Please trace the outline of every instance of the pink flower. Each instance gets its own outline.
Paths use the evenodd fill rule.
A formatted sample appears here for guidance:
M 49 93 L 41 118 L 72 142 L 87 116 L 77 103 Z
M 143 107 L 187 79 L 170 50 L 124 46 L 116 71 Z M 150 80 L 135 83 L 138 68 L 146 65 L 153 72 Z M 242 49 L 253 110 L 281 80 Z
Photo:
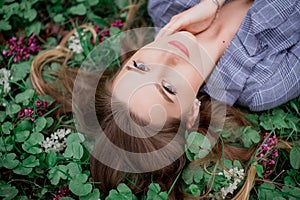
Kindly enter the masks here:
M 258 156 L 256 157 L 261 158 L 258 162 L 258 163 L 263 165 L 264 169 L 264 178 L 267 179 L 269 174 L 273 172 L 273 170 L 271 169 L 275 164 L 276 163 L 275 161 L 278 156 L 278 150 L 273 148 L 277 147 L 276 146 L 278 142 L 278 141 L 275 134 L 274 135 L 269 137 L 265 142 L 265 143 L 260 146 L 260 150 Z M 265 133 L 263 137 L 264 139 L 268 137 L 269 135 L 268 131 L 267 133 Z
M 123 23 L 121 20 L 117 20 L 115 21 L 111 23 L 110 22 L 110 27 L 113 27 L 122 28 L 124 24 Z
M 94 28 L 97 34 L 99 34 L 100 32 L 99 39 L 99 43 L 100 45 L 105 37 L 109 37 L 110 35 L 110 33 L 108 27 L 104 27 L 101 31 L 101 28 L 100 27 L 96 25 Z M 110 23 L 110 25 L 108 26 L 112 27 L 116 27 L 120 29 L 123 27 L 124 23 L 120 20 L 115 20 L 114 22 Z
M 66 197 L 71 195 L 71 193 L 68 187 L 67 186 L 63 186 L 62 188 L 58 190 L 57 195 L 54 195 L 56 196 L 52 199 L 55 200 L 59 200 L 61 198 Z
M 28 60 L 30 57 L 30 55 L 36 55 L 40 50 L 41 49 L 39 45 L 35 44 L 37 43 L 37 40 L 34 34 L 27 39 L 27 42 L 23 37 L 19 37 L 18 39 L 15 37 L 13 37 L 6 43 L 7 49 L 3 50 L 2 54 L 6 57 L 11 57 L 11 56 L 15 57 L 13 59 L 14 62 L 18 62 L 22 60 Z

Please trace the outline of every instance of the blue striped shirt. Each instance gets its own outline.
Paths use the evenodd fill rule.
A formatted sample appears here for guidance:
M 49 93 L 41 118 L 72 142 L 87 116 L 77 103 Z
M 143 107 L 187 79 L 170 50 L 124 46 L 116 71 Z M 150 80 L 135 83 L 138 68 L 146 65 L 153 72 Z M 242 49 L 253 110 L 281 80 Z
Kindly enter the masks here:
M 240 27 L 223 55 L 218 62 L 215 68 L 202 89 L 212 97 L 218 100 L 223 101 L 230 105 L 237 104 L 248 107 L 254 111 L 259 111 L 269 109 L 282 104 L 300 95 L 300 9 L 300 0 L 255 0 L 249 10 Z M 199 0 L 148 0 L 148 11 L 156 27 L 162 27 L 175 15 L 199 3 Z

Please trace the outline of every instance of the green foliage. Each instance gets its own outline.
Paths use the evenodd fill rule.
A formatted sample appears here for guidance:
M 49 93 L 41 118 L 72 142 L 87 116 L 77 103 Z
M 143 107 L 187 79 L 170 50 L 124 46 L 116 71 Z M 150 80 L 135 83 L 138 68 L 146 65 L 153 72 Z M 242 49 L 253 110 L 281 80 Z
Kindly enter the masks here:
M 279 155 L 277 165 L 273 170 L 273 172 L 268 178 L 270 182 L 255 186 L 255 190 L 259 193 L 252 192 L 252 198 L 257 199 L 299 199 L 300 195 L 300 191 L 298 183 L 300 182 L 299 161 L 300 152 L 299 147 L 300 115 L 299 111 L 300 109 L 300 96 L 283 105 L 267 111 L 257 114 L 253 114 L 247 115 L 247 119 L 252 122 L 256 129 L 270 132 L 274 132 L 277 136 L 286 142 L 290 142 L 292 146 L 289 152 L 283 149 L 278 149 Z M 255 165 L 258 177 L 263 178 L 264 169 L 262 165 Z
M 131 190 L 126 184 L 122 183 L 118 185 L 117 190 L 114 190 L 114 189 L 110 191 L 108 196 L 104 199 L 107 200 L 137 200 L 137 197 L 134 195 L 133 195 Z
M 78 174 L 73 178 L 71 179 L 69 187 L 73 194 L 80 196 L 84 196 L 89 194 L 92 190 L 92 185 L 91 183 L 87 183 L 88 177 L 86 174 Z
M 261 113 L 260 115 L 256 114 L 252 114 L 247 116 L 248 120 L 252 118 L 253 125 L 254 123 L 258 129 L 262 128 L 267 131 L 276 131 L 276 132 L 281 134 L 290 136 L 291 134 L 299 132 L 300 128 L 300 119 L 299 115 L 300 115 L 299 111 L 300 107 L 300 97 L 298 97 L 281 106 Z
M 137 197 L 133 194 L 131 190 L 126 184 L 122 183 L 117 186 L 117 189 L 112 189 L 109 193 L 109 195 L 104 199 L 107 200 L 137 200 Z M 161 188 L 159 184 L 155 183 L 151 183 L 148 187 L 148 189 L 147 194 L 145 194 L 140 198 L 143 200 L 166 200 L 168 199 L 168 195 L 167 192 L 163 191 L 161 191 Z
M 0 18 L 2 19 L 0 22 L 3 26 L 0 26 L 0 30 L 6 31 L 11 30 L 17 28 L 18 25 L 28 25 L 35 21 L 38 15 L 38 13 L 36 7 L 38 0 L 30 1 L 24 1 L 13 0 L 9 1 L 5 1 L 3 5 L 0 8 Z M 39 34 L 40 29 L 36 32 L 34 33 Z M 32 33 L 28 34 L 29 35 Z
M 300 189 L 295 187 L 283 186 L 282 189 L 279 189 L 275 188 L 275 185 L 271 183 L 264 183 L 260 185 L 258 189 L 258 198 L 261 199 L 269 199 L 284 200 L 288 199 L 289 200 L 295 200 L 300 198 Z
M 291 166 L 295 169 L 299 169 L 300 167 L 300 148 L 298 147 L 293 147 L 290 153 L 290 162 Z
M 191 161 L 201 158 L 204 158 L 211 150 L 211 145 L 209 139 L 203 135 L 197 132 L 193 132 L 189 133 L 186 132 L 186 146 L 185 146 L 187 158 Z
M 148 188 L 147 196 L 146 196 L 145 200 L 166 200 L 168 199 L 168 195 L 167 192 L 165 192 L 161 191 L 161 186 L 160 188 L 159 184 L 153 183 L 151 183 Z
M 0 182 L 0 196 L 3 197 L 3 200 L 10 200 L 15 198 L 19 191 L 17 190 L 15 186 L 12 186 L 9 184 L 4 183 Z
M 254 144 L 255 144 L 259 143 L 260 139 L 260 137 L 259 132 L 253 129 L 249 126 L 247 126 L 243 131 L 243 135 L 242 133 L 241 138 L 245 147 L 249 148 L 250 147 Z
M 201 165 L 195 166 L 188 166 L 184 168 L 182 175 L 183 185 L 184 191 L 192 196 L 199 196 L 205 192 L 209 188 L 211 188 L 211 194 L 219 198 L 223 198 L 220 195 L 220 190 L 230 186 L 234 182 L 234 178 L 229 178 L 225 176 L 225 170 L 239 169 L 243 169 L 241 163 L 236 159 L 233 163 L 231 160 L 223 159 L 222 164 L 213 165 L 213 163 L 207 163 L 206 167 L 200 166 Z
M 33 57 L 26 61 L 12 64 L 12 59 L 0 55 L 1 67 L 11 70 L 11 76 L 8 82 L 12 88 L 6 96 L 0 95 L 0 178 L 0 198 L 5 200 L 14 199 L 52 199 L 62 187 L 67 186 L 69 194 L 61 199 L 96 200 L 100 199 L 115 200 L 138 199 L 127 184 L 121 183 L 116 189 L 112 189 L 106 197 L 96 187 L 101 183 L 93 182 L 90 171 L 89 153 L 84 144 L 85 137 L 73 129 L 72 115 L 66 114 L 57 117 L 53 112 L 60 106 L 54 106 L 54 99 L 48 95 L 40 96 L 32 87 L 29 75 Z M 112 63 L 117 66 L 121 65 L 119 58 L 120 45 L 114 40 L 120 40 L 124 36 L 122 30 L 108 25 L 116 19 L 126 19 L 127 12 L 119 12 L 129 4 L 129 0 L 76 0 L 72 1 L 54 0 L 7 0 L 0 2 L 0 30 L 5 39 L 9 36 L 29 36 L 34 32 L 43 43 L 42 49 L 55 48 L 62 38 L 46 31 L 46 23 L 55 24 L 67 31 L 74 28 L 69 22 L 74 20 L 76 28 L 82 23 L 91 22 L 101 28 L 107 27 L 111 35 L 117 34 L 118 38 L 108 37 L 102 38 L 102 47 L 91 53 L 95 45 L 91 43 L 92 35 L 87 33 L 87 40 L 80 36 L 84 29 L 78 29 L 80 43 L 83 49 L 83 53 L 74 53 L 72 59 L 68 61 L 67 66 L 74 68 L 80 66 L 84 60 L 90 61 L 97 68 L 99 63 Z M 251 193 L 251 199 L 272 199 L 276 200 L 285 199 L 293 200 L 300 199 L 299 185 L 300 181 L 299 141 L 300 119 L 300 96 L 283 105 L 265 112 L 247 114 L 246 117 L 253 127 L 231 127 L 221 130 L 222 141 L 249 147 L 257 145 L 260 141 L 260 133 L 272 132 L 293 146 L 290 150 L 279 149 L 280 156 L 277 163 L 267 181 L 257 181 Z M 185 166 L 179 178 L 185 192 L 193 196 L 199 196 L 211 189 L 211 194 L 220 196 L 220 190 L 229 186 L 233 183 L 233 178 L 229 179 L 225 176 L 224 169 L 243 168 L 238 160 L 232 161 L 221 158 L 222 164 L 211 162 L 195 166 Z M 186 133 L 186 143 L 185 150 L 188 161 L 193 161 L 205 158 L 213 148 L 207 137 L 197 132 Z M 72 132 L 60 141 L 64 147 L 48 149 L 41 145 L 59 128 L 70 128 Z M 144 194 L 139 197 L 143 200 L 168 200 L 168 193 L 161 190 L 161 186 L 156 183 L 151 183 Z M 48 83 L 57 80 L 52 72 L 60 72 L 60 64 L 55 61 L 43 68 L 43 76 Z M 37 100 L 41 101 L 46 100 L 50 106 L 42 114 L 38 114 L 38 109 L 35 104 Z M 265 169 L 262 165 L 256 164 L 257 180 L 264 178 Z M 34 114 L 22 118 L 19 114 L 27 108 L 31 108 Z M 147 12 L 145 3 L 141 12 Z M 234 196 L 229 193 L 228 198 Z M 138 10 L 137 16 L 141 15 Z M 241 187 L 242 183 L 236 186 Z
M 230 127 L 228 128 L 226 127 L 218 131 L 221 131 L 221 137 L 224 141 L 240 146 L 248 148 L 252 146 L 253 145 L 258 144 L 260 140 L 260 134 L 257 130 L 250 126 L 245 126 L 247 127 Z
M 257 173 L 257 175 L 261 178 L 263 178 L 263 174 L 264 170 L 262 165 L 258 164 L 255 165 L 255 166 Z
M 97 24 L 101 26 L 107 26 L 108 24 L 102 16 L 109 17 L 114 17 L 118 15 L 120 10 L 125 7 L 119 7 L 114 4 L 114 1 L 105 1 L 93 0 L 81 1 L 79 0 L 66 2 L 62 0 L 35 0 L 31 1 L 23 0 L 12 0 L 8 1 L 3 1 L 0 7 L 0 31 L 6 31 L 17 30 L 22 27 L 25 31 L 27 36 L 31 35 L 32 33 L 39 35 L 45 28 L 44 24 L 49 23 L 47 22 L 53 23 L 64 24 L 71 18 L 84 17 L 88 20 Z M 129 5 L 127 0 L 123 0 L 118 3 L 119 6 L 125 5 Z M 111 12 L 108 12 L 108 8 L 110 8 Z

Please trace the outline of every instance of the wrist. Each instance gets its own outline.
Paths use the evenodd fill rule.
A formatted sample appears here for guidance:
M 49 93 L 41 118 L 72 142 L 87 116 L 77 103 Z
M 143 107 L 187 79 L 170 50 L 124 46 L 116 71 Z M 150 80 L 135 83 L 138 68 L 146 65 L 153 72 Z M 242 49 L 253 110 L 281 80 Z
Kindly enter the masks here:
M 212 0 L 212 1 L 217 7 L 217 8 L 214 19 L 216 19 L 218 16 L 221 8 L 221 4 L 220 4 L 219 0 Z
M 226 0 L 205 0 L 206 4 L 207 2 L 208 9 L 212 10 L 214 13 L 215 14 L 214 18 L 215 20 L 218 16 L 221 8 L 225 1 Z
M 225 2 L 225 0 L 201 0 L 200 3 L 206 3 L 207 6 L 212 9 L 216 11 L 217 9 L 222 7 Z

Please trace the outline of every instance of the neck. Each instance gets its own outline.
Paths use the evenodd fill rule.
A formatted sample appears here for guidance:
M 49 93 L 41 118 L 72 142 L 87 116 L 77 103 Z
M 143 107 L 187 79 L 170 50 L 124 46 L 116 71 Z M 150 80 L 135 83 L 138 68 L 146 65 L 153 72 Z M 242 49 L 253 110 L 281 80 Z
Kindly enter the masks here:
M 228 3 L 221 8 L 220 12 L 218 17 L 209 28 L 202 32 L 196 35 L 197 41 L 204 47 L 214 63 L 216 64 L 223 54 L 241 25 L 244 18 L 246 14 L 253 2 L 253 0 L 242 0 L 240 1 L 233 1 Z

